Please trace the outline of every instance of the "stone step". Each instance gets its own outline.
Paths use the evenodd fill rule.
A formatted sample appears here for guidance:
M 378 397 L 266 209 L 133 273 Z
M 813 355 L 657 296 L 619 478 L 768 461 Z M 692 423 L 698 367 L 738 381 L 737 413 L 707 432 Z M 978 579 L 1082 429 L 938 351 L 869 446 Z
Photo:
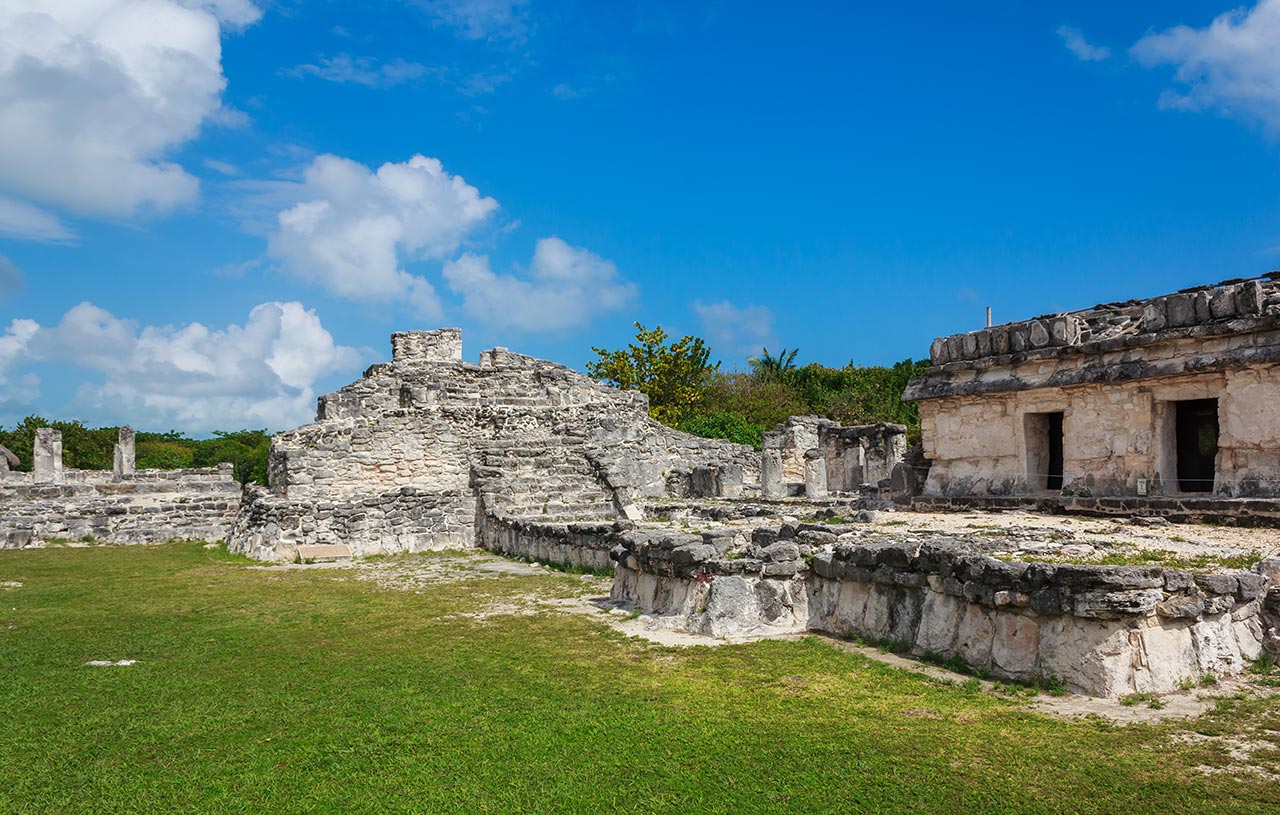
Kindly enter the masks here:
M 301 544 L 296 547 L 297 558 L 304 563 L 315 562 L 332 562 L 352 559 L 352 552 L 347 544 Z

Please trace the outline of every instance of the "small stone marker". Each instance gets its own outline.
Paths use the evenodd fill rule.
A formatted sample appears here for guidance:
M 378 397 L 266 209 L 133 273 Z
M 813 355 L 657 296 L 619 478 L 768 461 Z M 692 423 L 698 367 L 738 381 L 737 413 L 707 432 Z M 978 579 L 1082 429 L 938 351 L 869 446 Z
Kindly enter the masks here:
M 35 434 L 33 456 L 33 482 L 40 484 L 63 484 L 62 436 L 59 430 L 51 428 L 38 428 Z
M 345 544 L 321 544 L 319 545 L 298 545 L 296 549 L 298 559 L 304 562 L 331 562 L 339 560 L 350 560 L 352 556 L 349 546 Z
M 125 426 L 118 429 L 118 441 L 114 449 L 114 477 L 118 480 L 133 476 L 135 472 L 136 448 L 134 431 L 131 427 Z

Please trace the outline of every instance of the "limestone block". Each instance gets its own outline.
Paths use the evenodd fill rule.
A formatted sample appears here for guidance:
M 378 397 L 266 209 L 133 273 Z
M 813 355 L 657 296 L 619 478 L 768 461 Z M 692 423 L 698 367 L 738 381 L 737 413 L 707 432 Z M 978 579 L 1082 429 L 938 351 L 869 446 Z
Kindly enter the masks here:
M 808 498 L 816 500 L 823 499 L 828 496 L 827 472 L 827 463 L 823 457 L 822 451 L 816 448 L 811 448 L 805 452 L 805 491 Z
M 863 632 L 868 636 L 881 639 L 890 638 L 893 632 L 894 606 L 894 588 L 880 584 L 871 584 L 862 624 Z
M 1235 305 L 1234 290 L 1231 286 L 1213 290 L 1209 298 L 1209 308 L 1212 319 L 1217 320 L 1225 320 L 1235 316 L 1236 310 Z
M 731 636 L 744 633 L 752 627 L 752 622 L 759 618 L 759 607 L 752 586 L 745 578 L 738 576 L 724 576 L 715 578 L 711 583 L 706 603 L 706 630 L 709 635 L 718 637 Z
M 920 622 L 916 639 L 916 646 L 918 650 L 947 654 L 955 653 L 957 636 L 966 603 L 961 599 L 932 590 L 926 593 L 921 610 Z
M 113 474 L 116 479 L 128 478 L 134 475 L 135 471 L 136 451 L 134 430 L 130 427 L 120 427 L 118 433 L 118 440 L 114 449 L 114 463 Z
M 947 347 L 945 338 L 938 338 L 931 343 L 930 350 L 930 357 L 933 365 L 941 365 L 946 363 L 949 359 L 947 352 Z
M 1164 297 L 1167 325 L 1171 327 L 1180 327 L 1195 325 L 1195 312 L 1193 300 L 1189 294 L 1176 294 Z
M 1261 314 L 1264 298 L 1260 282 L 1256 280 L 1252 280 L 1236 285 L 1234 292 L 1234 296 L 1237 313 L 1242 316 Z
M 64 483 L 62 440 L 60 431 L 52 428 L 38 428 L 35 433 L 33 448 L 33 479 L 34 483 L 59 484 Z
M 1142 320 L 1142 329 L 1147 332 L 1154 332 L 1164 330 L 1168 324 L 1168 320 L 1164 298 L 1157 298 L 1147 302 L 1143 307 Z
M 957 649 L 962 658 L 971 665 L 982 667 L 989 665 L 991 658 L 992 646 L 995 630 L 990 612 L 975 604 L 966 603 L 964 613 L 960 620 L 956 637 Z
M 1140 629 L 1133 681 L 1135 692 L 1165 692 L 1179 687 L 1187 679 L 1198 679 L 1196 652 L 1190 627 L 1183 625 L 1167 625 Z
M 691 493 L 693 497 L 710 498 L 719 495 L 719 481 L 717 468 L 713 466 L 702 466 L 694 467 L 691 473 Z
M 774 499 L 786 497 L 786 490 L 783 473 L 783 459 L 781 445 L 781 434 L 765 433 L 760 465 L 762 494 L 766 498 Z
M 994 613 L 994 631 L 991 649 L 991 659 L 994 666 L 1010 676 L 1017 677 L 1029 675 L 1035 672 L 1039 648 L 1039 625 L 1034 619 L 1015 613 L 998 611 Z

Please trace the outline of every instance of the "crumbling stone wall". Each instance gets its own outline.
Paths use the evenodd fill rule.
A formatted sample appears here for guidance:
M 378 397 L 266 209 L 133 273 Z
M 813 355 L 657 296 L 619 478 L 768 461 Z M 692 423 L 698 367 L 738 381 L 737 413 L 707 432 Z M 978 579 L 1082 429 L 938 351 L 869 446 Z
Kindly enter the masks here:
M 907 450 L 905 425 L 885 423 L 859 426 L 846 426 L 818 416 L 794 416 L 763 437 L 761 460 L 761 488 L 765 496 L 771 498 L 805 495 L 810 498 L 823 498 L 830 492 L 855 492 L 868 485 L 874 486 L 890 478 L 894 467 L 903 460 Z
M 1241 672 L 1265 644 L 1280 650 L 1280 588 L 1276 562 L 1266 561 L 1259 570 L 1197 575 L 1156 566 L 1124 567 L 1014 563 L 995 560 L 946 538 L 908 544 L 841 541 L 846 530 L 812 523 L 755 529 L 747 536 L 726 528 L 699 535 L 657 530 L 625 530 L 611 533 L 616 569 L 612 599 L 666 619 L 673 628 L 715 636 L 787 633 L 806 630 L 859 635 L 895 642 L 915 652 L 954 656 L 1001 677 L 1018 680 L 1058 679 L 1075 692 L 1114 697 L 1136 691 L 1167 692 L 1207 674 L 1223 676 Z
M 219 541 L 225 538 L 240 505 L 241 486 L 234 478 L 233 465 L 173 470 L 134 470 L 133 429 L 122 427 L 114 472 L 70 469 L 62 467 L 60 434 L 57 430 L 37 431 L 35 473 L 7 473 L 0 480 L 0 548 L 22 548 L 52 541 L 85 539 L 118 544 L 158 542 L 175 539 Z
M 531 514 L 565 522 L 619 516 L 643 498 L 691 494 L 693 469 L 712 465 L 737 466 L 749 481 L 758 480 L 758 462 L 751 448 L 682 434 L 650 419 L 644 394 L 610 388 L 560 365 L 496 348 L 482 353 L 478 365 L 461 362 L 461 333 L 456 329 L 393 334 L 393 361 L 369 367 L 362 379 L 319 399 L 316 423 L 273 437 L 269 463 L 270 489 L 252 489 L 230 539 L 234 549 L 263 559 L 290 559 L 299 544 L 345 544 L 356 554 L 473 546 L 477 540 L 477 518 L 492 514 L 511 519 Z
M 1178 495 L 1173 405 L 1184 400 L 1217 399 L 1219 431 L 1212 494 L 1217 496 L 1280 497 L 1280 285 L 1271 276 L 1259 280 L 1234 281 L 1147 300 L 1103 305 L 1087 311 L 1044 317 L 936 340 L 931 347 L 932 368 L 910 382 L 903 398 L 919 401 L 925 454 L 933 462 L 924 491 L 926 495 L 1015 495 L 1046 491 L 1048 484 L 1045 461 L 1037 449 L 1036 416 L 1063 413 L 1062 493 L 1085 496 Z

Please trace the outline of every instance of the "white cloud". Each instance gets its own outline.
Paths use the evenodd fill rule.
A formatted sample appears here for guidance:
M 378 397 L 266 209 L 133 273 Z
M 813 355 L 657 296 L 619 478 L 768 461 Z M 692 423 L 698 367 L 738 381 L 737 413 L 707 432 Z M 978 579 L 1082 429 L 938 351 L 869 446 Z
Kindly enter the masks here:
M 353 348 L 336 345 L 316 314 L 296 302 L 270 302 L 254 307 L 245 323 L 215 330 L 195 322 L 184 326 L 140 326 L 86 302 L 69 310 L 56 326 L 42 327 L 30 320 L 15 320 L 0 338 L 0 374 L 23 363 L 66 364 L 103 374 L 103 381 L 80 388 L 80 408 L 90 410 L 102 420 L 116 420 L 196 432 L 243 427 L 289 428 L 310 420 L 315 413 L 315 382 L 330 373 L 358 367 L 362 356 Z
M 1175 79 L 1186 88 L 1181 91 L 1167 90 L 1160 99 L 1162 107 L 1187 110 L 1217 109 L 1222 113 L 1260 121 L 1273 130 L 1280 130 L 1280 0 L 1261 0 L 1251 9 L 1238 9 L 1219 15 L 1207 28 L 1197 29 L 1183 25 L 1145 36 L 1132 47 L 1131 54 L 1145 66 L 1176 65 Z
M 89 215 L 126 218 L 144 211 L 166 211 L 197 197 L 198 181 L 168 157 L 173 150 L 196 136 L 203 123 L 243 120 L 243 115 L 223 108 L 220 98 L 226 84 L 221 65 L 221 27 L 241 28 L 257 20 L 261 12 L 248 0 L 8 0 L 0 5 L 0 188 L 22 198 Z
M 210 158 L 207 158 L 202 161 L 204 167 L 225 176 L 232 177 L 237 177 L 243 174 L 237 166 L 232 163 Z
M 453 28 L 458 36 L 464 39 L 505 39 L 518 40 L 523 38 L 526 32 L 526 0 L 418 0 L 418 5 L 424 9 L 436 24 Z
M 764 306 L 749 306 L 739 307 L 728 301 L 707 304 L 696 302 L 692 306 L 700 319 L 702 333 L 714 350 L 726 354 L 736 354 L 744 356 L 757 354 L 765 347 L 779 345 L 773 330 L 773 316 L 771 310 Z
M 298 202 L 280 213 L 267 250 L 286 272 L 347 299 L 371 303 L 407 301 L 424 317 L 438 321 L 442 313 L 434 288 L 425 278 L 406 272 L 401 264 L 411 260 L 440 260 L 455 251 L 472 231 L 483 225 L 498 208 L 496 200 L 483 196 L 460 176 L 449 175 L 438 160 L 418 155 L 403 163 L 385 163 L 375 173 L 358 163 L 332 155 L 322 155 L 313 160 L 296 192 Z
M 614 264 L 584 249 L 571 246 L 556 236 L 538 240 L 527 278 L 493 274 L 487 257 L 468 253 L 445 265 L 443 274 L 451 290 L 463 297 L 463 312 L 480 321 L 531 332 L 563 330 L 587 324 L 598 314 L 621 309 L 637 294 L 635 285 L 620 278 Z
M 14 319 L 0 336 L 0 386 L 11 384 L 7 373 L 26 357 L 29 342 L 39 329 L 38 323 L 28 319 Z
M 210 12 L 229 27 L 239 29 L 246 27 L 258 21 L 262 15 L 262 11 L 250 0 L 178 0 L 179 4 L 185 7 L 193 9 L 201 9 Z
M 373 88 L 388 88 L 419 79 L 430 73 L 439 73 L 424 65 L 399 58 L 386 62 L 380 62 L 370 57 L 354 57 L 346 53 L 340 53 L 331 58 L 320 58 L 316 64 L 300 64 L 285 72 L 289 76 L 297 78 L 312 76 L 328 81 L 344 84 L 358 84 Z
M 75 239 L 76 235 L 62 223 L 60 219 L 47 211 L 15 199 L 0 196 L 0 235 L 31 240 L 50 242 L 69 242 Z
M 1067 49 L 1081 61 L 1104 61 L 1112 55 L 1110 49 L 1104 46 L 1096 46 L 1089 43 L 1078 28 L 1063 24 L 1056 31 Z

